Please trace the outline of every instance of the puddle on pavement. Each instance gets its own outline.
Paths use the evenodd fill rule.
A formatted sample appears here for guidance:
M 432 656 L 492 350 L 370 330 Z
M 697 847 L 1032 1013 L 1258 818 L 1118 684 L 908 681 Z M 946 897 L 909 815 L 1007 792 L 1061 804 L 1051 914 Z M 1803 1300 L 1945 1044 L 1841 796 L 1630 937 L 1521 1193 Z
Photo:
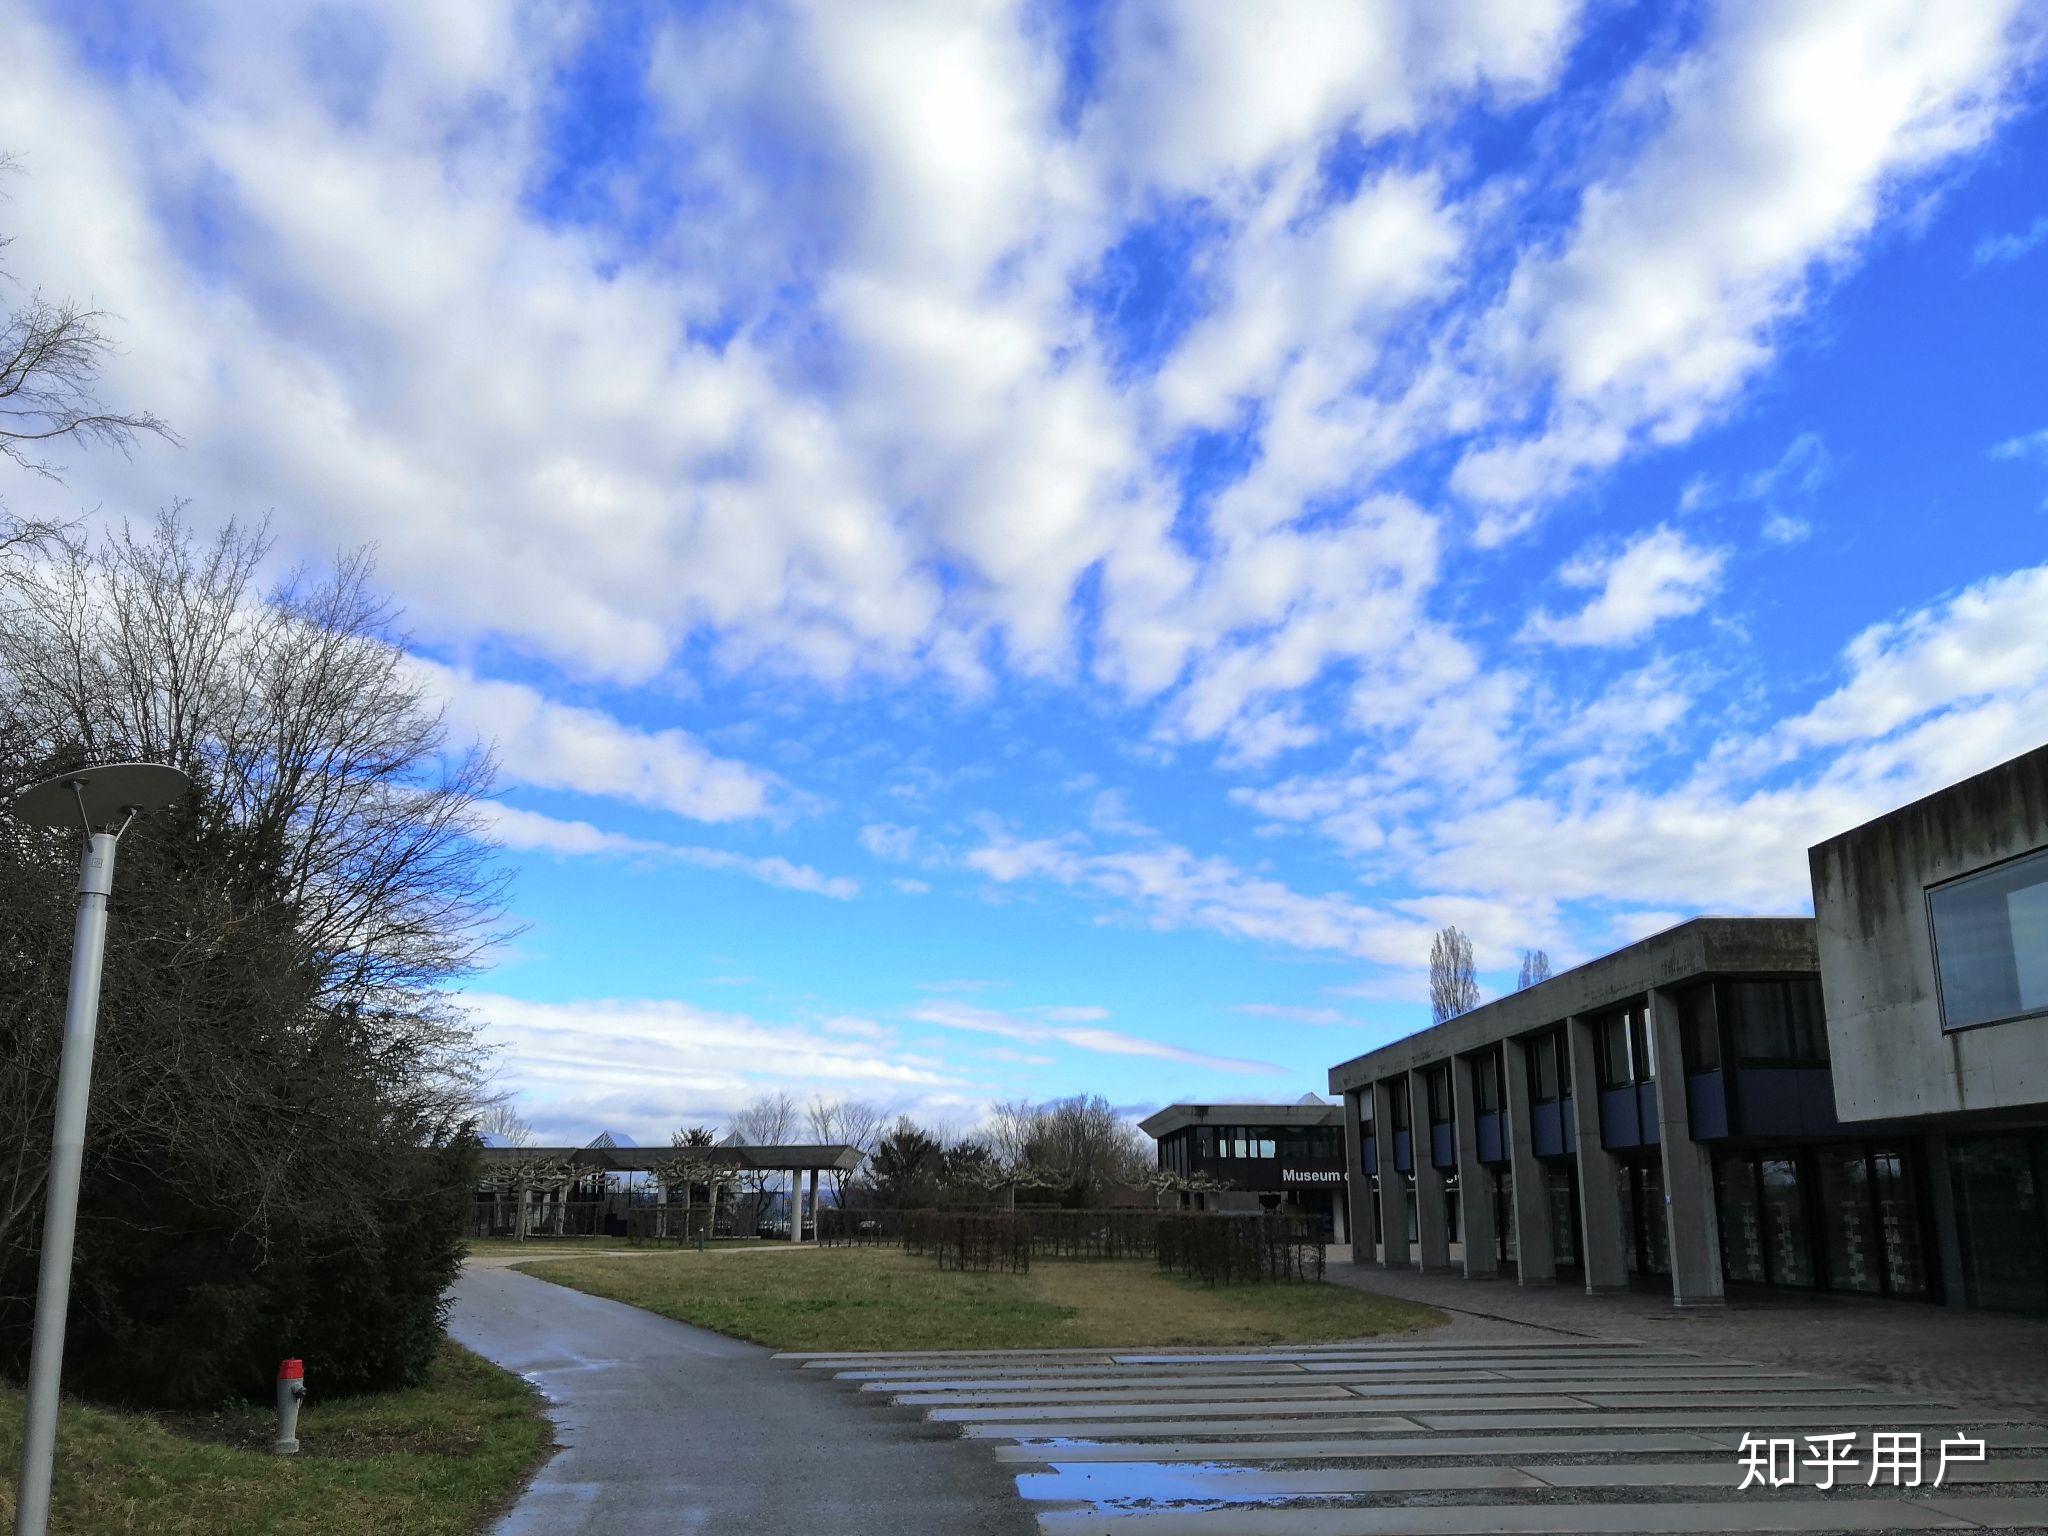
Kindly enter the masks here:
M 1222 1463 L 1127 1463 L 1054 1463 L 1048 1472 L 1018 1474 L 1016 1481 L 1020 1495 L 1028 1499 L 1086 1503 L 1105 1513 L 1158 1504 L 1192 1508 L 1291 1503 L 1306 1495 L 1274 1486 L 1274 1475 L 1260 1468 Z

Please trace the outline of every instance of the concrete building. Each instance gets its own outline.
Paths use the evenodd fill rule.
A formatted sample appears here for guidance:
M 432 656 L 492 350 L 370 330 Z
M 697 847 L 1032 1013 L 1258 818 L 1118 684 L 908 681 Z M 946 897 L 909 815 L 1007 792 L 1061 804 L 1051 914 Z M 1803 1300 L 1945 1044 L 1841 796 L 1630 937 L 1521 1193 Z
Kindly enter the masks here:
M 2048 1312 L 2048 904 L 2048 747 L 1812 849 L 1816 918 L 1698 918 L 1331 1069 L 1329 1087 L 1342 1098 L 1355 1261 L 1602 1289 L 1667 1284 L 1676 1306 L 1718 1305 L 1730 1285 L 1822 1289 Z
M 1299 1104 L 1173 1104 L 1139 1123 L 1156 1140 L 1159 1168 L 1190 1177 L 1205 1175 L 1219 1187 L 1209 1192 L 1190 1192 L 1183 1200 L 1191 1209 L 1292 1212 L 1323 1216 L 1328 1240 L 1341 1245 L 1350 1241 L 1346 1204 L 1342 1107 L 1309 1095 Z

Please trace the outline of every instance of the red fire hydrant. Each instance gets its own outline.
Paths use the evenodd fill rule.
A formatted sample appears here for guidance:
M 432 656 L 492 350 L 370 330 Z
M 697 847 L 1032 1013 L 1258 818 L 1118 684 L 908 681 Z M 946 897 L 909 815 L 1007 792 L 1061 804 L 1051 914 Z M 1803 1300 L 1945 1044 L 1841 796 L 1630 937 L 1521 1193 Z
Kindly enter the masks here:
M 280 1362 L 276 1384 L 278 1428 L 274 1452 L 281 1455 L 296 1454 L 299 1448 L 296 1427 L 300 1406 L 305 1394 L 303 1361 L 293 1358 Z

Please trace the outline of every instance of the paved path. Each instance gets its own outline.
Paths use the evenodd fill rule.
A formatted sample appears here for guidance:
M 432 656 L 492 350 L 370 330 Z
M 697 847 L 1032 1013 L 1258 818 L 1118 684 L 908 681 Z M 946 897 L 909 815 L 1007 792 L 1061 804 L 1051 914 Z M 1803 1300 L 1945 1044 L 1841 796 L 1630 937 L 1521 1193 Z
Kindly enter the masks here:
M 1714 1359 L 1658 1344 L 1527 1331 L 1525 1339 L 1416 1336 L 1356 1343 L 1243 1350 L 977 1352 L 778 1356 L 827 1397 L 875 1399 L 918 1410 L 984 1448 L 1012 1472 L 1047 1536 L 1388 1536 L 1394 1533 L 1801 1532 L 2048 1530 L 2048 1425 L 1794 1369 Z M 1871 1487 L 1873 1432 L 1924 1432 L 1926 1480 L 1932 1480 L 1943 1439 L 1984 1441 L 1984 1460 L 1948 1467 L 1945 1486 L 1899 1486 L 1883 1470 Z M 1749 1433 L 1793 1442 L 1797 1472 L 1789 1487 L 1741 1490 L 1740 1439 Z M 1846 1432 L 1853 1437 L 1827 1490 L 1805 1437 Z
M 463 1345 L 525 1376 L 546 1395 L 561 1449 L 497 1528 L 499 1536 L 825 1536 L 829 1533 L 1004 1533 L 1031 1529 L 1007 1474 L 985 1451 L 883 1399 L 821 1392 L 770 1360 L 767 1350 L 503 1269 L 467 1268 L 456 1285 L 449 1331 Z
M 1422 1275 L 1412 1270 L 1332 1263 L 1326 1273 L 1336 1283 L 1452 1309 L 1453 1327 L 1472 1336 L 1633 1338 L 1708 1354 L 1845 1377 L 1898 1391 L 1978 1404 L 2048 1421 L 2048 1319 L 1972 1311 L 1924 1303 L 1779 1291 L 1733 1298 L 1724 1308 L 1673 1309 L 1667 1288 L 1589 1298 L 1579 1286 L 1519 1285 L 1512 1279 L 1467 1281 L 1457 1274 Z

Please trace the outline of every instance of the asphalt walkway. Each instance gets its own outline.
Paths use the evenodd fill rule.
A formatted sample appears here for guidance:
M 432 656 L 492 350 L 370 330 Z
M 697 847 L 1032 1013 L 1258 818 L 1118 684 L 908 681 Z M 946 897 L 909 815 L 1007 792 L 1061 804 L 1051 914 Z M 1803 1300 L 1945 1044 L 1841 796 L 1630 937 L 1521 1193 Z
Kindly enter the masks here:
M 456 1284 L 449 1332 L 463 1345 L 524 1376 L 545 1394 L 561 1448 L 497 1527 L 498 1536 L 811 1536 L 905 1536 L 906 1532 L 1010 1533 L 1032 1529 L 1006 1469 L 948 1427 L 875 1396 L 821 1392 L 769 1358 L 765 1349 L 503 1269 L 469 1267 Z

